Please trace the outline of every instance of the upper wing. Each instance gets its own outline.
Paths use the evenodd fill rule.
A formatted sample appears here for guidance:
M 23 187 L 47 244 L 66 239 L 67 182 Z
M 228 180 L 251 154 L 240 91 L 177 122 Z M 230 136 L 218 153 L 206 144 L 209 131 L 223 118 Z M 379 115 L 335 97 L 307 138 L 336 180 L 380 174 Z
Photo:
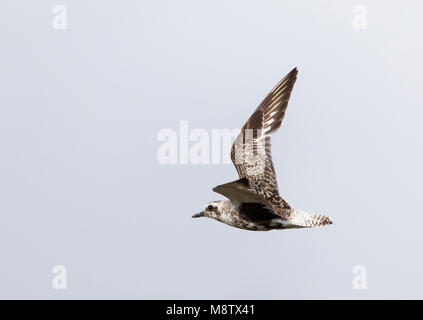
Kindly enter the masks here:
M 266 97 L 256 109 L 242 128 L 231 149 L 231 157 L 240 178 L 247 178 L 249 182 L 250 188 L 263 197 L 266 201 L 274 206 L 279 207 L 289 208 L 289 206 L 279 195 L 277 182 L 271 154 L 271 144 L 270 135 L 277 130 L 280 126 L 286 110 L 288 103 L 298 72 L 295 68 L 279 82 Z

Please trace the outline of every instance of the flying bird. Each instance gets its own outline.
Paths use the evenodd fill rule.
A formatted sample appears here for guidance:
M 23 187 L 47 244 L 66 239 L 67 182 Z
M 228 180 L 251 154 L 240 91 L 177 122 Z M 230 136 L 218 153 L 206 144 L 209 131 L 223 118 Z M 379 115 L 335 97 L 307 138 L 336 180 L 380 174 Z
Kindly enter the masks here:
M 242 128 L 231 149 L 231 159 L 234 164 L 239 176 L 239 180 L 217 186 L 212 190 L 230 199 L 209 202 L 200 213 L 193 215 L 193 218 L 206 217 L 211 218 L 231 226 L 247 230 L 258 231 L 265 231 L 275 229 L 304 228 L 321 226 L 332 224 L 331 218 L 321 214 L 309 213 L 294 209 L 279 195 L 277 180 L 271 154 L 271 134 L 279 129 L 285 114 L 290 96 L 298 74 L 297 67 L 290 71 L 270 92 L 255 110 Z

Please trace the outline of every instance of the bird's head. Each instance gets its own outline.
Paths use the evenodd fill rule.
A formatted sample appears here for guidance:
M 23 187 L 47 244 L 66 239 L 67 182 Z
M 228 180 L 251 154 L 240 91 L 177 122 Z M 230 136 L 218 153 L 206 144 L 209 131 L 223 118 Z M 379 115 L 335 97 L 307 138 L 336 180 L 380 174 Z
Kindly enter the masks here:
M 192 216 L 194 218 L 203 217 L 207 217 L 218 220 L 223 210 L 224 201 L 219 200 L 221 201 L 214 201 L 210 202 L 204 207 L 203 211 L 200 212 Z

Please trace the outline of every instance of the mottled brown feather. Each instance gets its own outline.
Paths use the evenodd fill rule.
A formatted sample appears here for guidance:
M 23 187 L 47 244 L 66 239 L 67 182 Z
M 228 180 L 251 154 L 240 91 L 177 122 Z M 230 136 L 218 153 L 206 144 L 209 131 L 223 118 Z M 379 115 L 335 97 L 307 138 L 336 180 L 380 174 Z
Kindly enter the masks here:
M 273 164 L 271 152 L 271 142 L 270 135 L 278 129 L 281 125 L 295 81 L 297 77 L 297 70 L 295 67 L 291 72 L 282 79 L 270 92 L 253 113 L 242 128 L 231 149 L 231 157 L 240 178 L 247 178 L 251 189 L 259 195 L 274 208 L 275 212 L 281 214 L 291 207 L 280 197 L 278 187 L 276 175 Z M 255 163 L 251 163 L 251 159 L 256 159 Z

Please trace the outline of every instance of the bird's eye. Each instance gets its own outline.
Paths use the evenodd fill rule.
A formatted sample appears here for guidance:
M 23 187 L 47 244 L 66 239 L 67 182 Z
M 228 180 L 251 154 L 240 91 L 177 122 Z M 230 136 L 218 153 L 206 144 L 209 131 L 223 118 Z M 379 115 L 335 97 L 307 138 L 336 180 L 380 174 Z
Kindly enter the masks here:
M 208 205 L 207 208 L 207 209 L 211 211 L 213 208 L 213 206 L 212 205 Z

